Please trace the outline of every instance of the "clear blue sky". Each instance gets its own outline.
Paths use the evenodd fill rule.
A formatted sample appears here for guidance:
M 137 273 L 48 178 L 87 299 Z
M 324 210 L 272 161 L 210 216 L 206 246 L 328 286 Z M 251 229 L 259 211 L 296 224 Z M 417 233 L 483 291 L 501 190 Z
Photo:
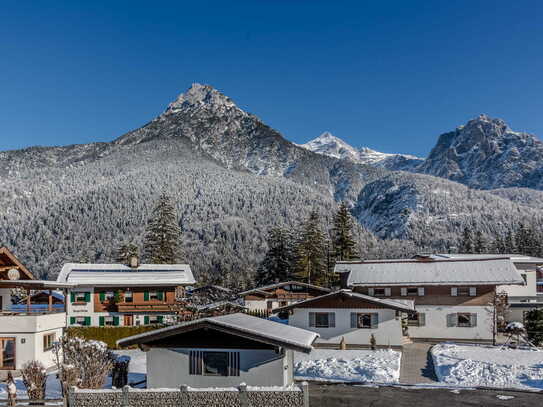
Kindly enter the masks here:
M 356 146 L 367 146 L 383 151 L 427 155 L 440 133 L 448 131 L 482 112 L 505 119 L 513 128 L 543 136 L 543 1 L 534 1 L 316 1 L 148 1 L 3 1 L 0 5 L 0 151 L 34 145 L 57 145 L 111 140 L 159 115 L 170 101 L 194 82 L 211 84 L 235 100 L 239 106 L 255 114 L 294 142 L 304 142 L 327 130 Z

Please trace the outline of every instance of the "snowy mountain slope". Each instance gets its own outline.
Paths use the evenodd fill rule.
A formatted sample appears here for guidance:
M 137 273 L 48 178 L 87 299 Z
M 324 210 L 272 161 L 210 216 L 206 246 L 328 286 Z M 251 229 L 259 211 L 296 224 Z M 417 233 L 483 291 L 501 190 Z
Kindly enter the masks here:
M 310 151 L 320 154 L 340 159 L 348 159 L 354 162 L 390 170 L 402 170 L 407 171 L 412 170 L 423 162 L 423 159 L 414 156 L 402 154 L 391 154 L 378 152 L 367 147 L 363 147 L 358 149 L 350 145 L 341 139 L 332 135 L 331 133 L 326 132 L 318 137 L 300 146 Z
M 512 131 L 502 119 L 493 119 L 485 115 L 480 116 L 459 127 L 455 130 L 441 135 L 437 143 L 424 163 L 416 171 L 453 180 L 477 189 L 490 189 L 510 187 L 524 187 L 536 189 L 543 189 L 543 143 L 533 135 Z
M 392 173 L 386 169 L 321 155 L 296 146 L 255 116 L 241 110 L 228 98 L 210 86 L 196 84 L 168 106 L 164 113 L 144 126 L 120 137 L 113 142 L 61 147 L 36 147 L 23 150 L 0 152 L 0 180 L 4 188 L 0 200 L 0 244 L 7 244 L 40 276 L 55 276 L 63 262 L 85 260 L 105 262 L 111 260 L 118 246 L 129 239 L 140 241 L 147 217 L 157 195 L 164 190 L 174 196 L 184 233 L 186 257 L 198 274 L 252 273 L 265 252 L 265 237 L 270 227 L 281 224 L 293 230 L 314 209 L 321 213 L 324 222 L 329 222 L 336 202 L 346 200 L 352 207 L 361 224 L 384 238 L 401 237 L 443 250 L 455 243 L 464 222 L 477 222 L 489 233 L 530 216 L 537 221 L 541 212 L 506 200 L 488 192 L 475 192 L 448 180 L 404 172 Z M 382 256 L 406 254 L 410 243 L 376 241 L 364 234 L 368 249 Z M 436 191 L 444 190 L 455 199 L 446 201 Z M 477 196 L 476 204 L 470 205 L 471 196 Z M 486 208 L 493 208 L 491 217 Z

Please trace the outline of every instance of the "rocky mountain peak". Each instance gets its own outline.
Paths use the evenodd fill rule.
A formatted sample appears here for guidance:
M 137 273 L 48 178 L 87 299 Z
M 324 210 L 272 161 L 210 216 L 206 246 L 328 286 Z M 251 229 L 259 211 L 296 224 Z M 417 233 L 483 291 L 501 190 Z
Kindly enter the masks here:
M 175 113 L 182 110 L 205 107 L 216 109 L 222 109 L 235 108 L 236 106 L 232 100 L 216 89 L 209 85 L 194 83 L 187 91 L 179 95 L 177 99 L 168 105 L 165 114 Z

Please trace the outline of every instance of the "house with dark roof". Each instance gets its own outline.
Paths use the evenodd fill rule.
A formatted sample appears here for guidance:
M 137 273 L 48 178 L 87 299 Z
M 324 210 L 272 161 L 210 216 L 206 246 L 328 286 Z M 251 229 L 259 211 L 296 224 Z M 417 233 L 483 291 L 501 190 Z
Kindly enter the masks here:
M 259 287 L 239 293 L 239 295 L 243 300 L 246 307 L 251 311 L 266 311 L 270 312 L 275 308 L 282 307 L 311 298 L 317 297 L 330 292 L 331 290 L 323 287 L 296 281 L 287 281 L 260 287 Z
M 308 353 L 313 349 L 313 344 L 318 335 L 317 333 L 240 313 L 204 318 L 140 334 L 119 340 L 117 344 L 122 347 L 137 345 L 146 353 L 147 365 L 147 388 L 176 388 L 183 384 L 193 387 L 219 387 L 238 386 L 241 382 L 253 386 L 286 386 L 293 383 L 293 369 L 294 351 Z
M 488 342 L 492 340 L 495 327 L 491 305 L 498 286 L 524 285 L 524 280 L 510 258 L 488 255 L 475 258 L 443 258 L 430 256 L 417 256 L 411 259 L 387 260 L 373 260 L 354 262 L 338 262 L 335 267 L 335 272 L 340 273 L 342 284 L 357 293 L 388 300 L 413 300 L 417 312 L 406 315 L 409 338 L 417 340 L 460 340 Z
M 134 264 L 130 265 L 118 264 L 83 264 L 69 263 L 64 265 L 56 282 L 72 284 L 65 302 L 68 315 L 68 325 L 73 326 L 127 326 L 160 324 L 174 321 L 179 311 L 179 302 L 185 298 L 185 287 L 196 283 L 190 267 L 186 264 Z
M 273 312 L 289 313 L 288 325 L 312 331 L 319 334 L 319 338 L 314 346 L 329 346 L 338 347 L 341 341 L 351 348 L 363 348 L 371 346 L 372 335 L 378 346 L 389 346 L 398 347 L 404 344 L 406 339 L 402 328 L 401 314 L 414 313 L 414 304 L 412 300 L 398 300 L 378 298 L 344 289 L 279 308 Z

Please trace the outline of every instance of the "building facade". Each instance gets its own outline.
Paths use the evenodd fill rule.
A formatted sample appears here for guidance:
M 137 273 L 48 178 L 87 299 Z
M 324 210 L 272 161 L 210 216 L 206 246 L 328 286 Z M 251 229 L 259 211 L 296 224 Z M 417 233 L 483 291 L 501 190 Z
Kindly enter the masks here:
M 57 281 L 75 285 L 68 292 L 66 299 L 66 306 L 69 326 L 133 326 L 161 324 L 174 321 L 181 308 L 181 304 L 185 294 L 185 287 L 195 283 L 190 267 L 186 265 L 139 265 L 135 267 L 118 264 L 71 264 L 64 265 Z

